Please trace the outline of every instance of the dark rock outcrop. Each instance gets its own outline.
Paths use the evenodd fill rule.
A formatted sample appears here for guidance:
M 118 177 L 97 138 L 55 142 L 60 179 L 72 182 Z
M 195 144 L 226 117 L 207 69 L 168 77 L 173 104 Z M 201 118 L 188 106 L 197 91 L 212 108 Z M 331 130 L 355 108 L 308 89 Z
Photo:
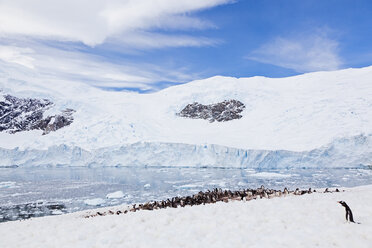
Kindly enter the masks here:
M 180 113 L 177 113 L 178 116 L 195 119 L 203 119 L 208 120 L 211 122 L 217 121 L 219 122 L 223 122 L 241 118 L 242 116 L 240 113 L 245 109 L 245 105 L 241 102 L 237 100 L 225 100 L 225 101 L 218 103 L 208 105 L 204 105 L 197 102 L 192 103 L 187 105 L 184 109 L 182 109 Z
M 73 121 L 73 115 L 74 110 L 70 109 L 67 109 L 56 115 L 44 117 L 44 112 L 54 105 L 52 102 L 46 99 L 24 98 L 19 98 L 9 95 L 3 95 L 4 100 L 0 101 L 0 132 L 5 131 L 9 133 L 16 133 L 21 131 L 38 130 L 43 130 L 43 134 L 47 134 L 52 131 L 55 131 L 65 126 L 70 125 Z
M 64 109 L 60 115 L 50 116 L 49 116 L 43 120 L 40 126 L 41 127 L 40 129 L 44 130 L 43 134 L 47 134 L 52 131 L 55 131 L 63 127 L 70 125 L 73 121 L 73 117 L 72 115 L 75 111 L 72 109 Z

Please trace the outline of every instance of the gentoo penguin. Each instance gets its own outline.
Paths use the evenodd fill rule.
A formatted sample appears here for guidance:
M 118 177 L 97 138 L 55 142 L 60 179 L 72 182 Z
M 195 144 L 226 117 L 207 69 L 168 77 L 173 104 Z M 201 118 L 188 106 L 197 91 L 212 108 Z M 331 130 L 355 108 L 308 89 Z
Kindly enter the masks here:
M 300 195 L 301 194 L 299 190 L 299 188 L 296 188 L 295 192 L 293 193 L 296 195 Z
M 268 198 L 268 195 L 265 189 L 261 195 L 261 198 Z
M 349 206 L 345 203 L 347 202 L 342 201 L 338 201 L 338 203 L 342 205 L 344 208 L 345 206 L 346 214 L 346 220 L 351 222 L 355 223 L 353 219 L 353 215 L 351 210 Z
M 289 193 L 287 187 L 286 189 L 285 187 L 283 192 L 284 196 L 288 195 Z

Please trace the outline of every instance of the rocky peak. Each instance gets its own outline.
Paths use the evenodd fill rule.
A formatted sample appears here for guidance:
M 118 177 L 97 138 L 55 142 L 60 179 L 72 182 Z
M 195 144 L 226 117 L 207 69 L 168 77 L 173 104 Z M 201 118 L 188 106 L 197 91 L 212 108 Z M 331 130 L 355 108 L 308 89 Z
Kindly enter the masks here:
M 56 115 L 44 117 L 44 112 L 53 106 L 53 102 L 46 99 L 24 98 L 20 98 L 9 95 L 3 95 L 0 99 L 0 132 L 5 131 L 9 133 L 14 133 L 22 131 L 36 130 L 44 130 L 43 134 L 47 134 L 51 131 L 55 131 L 65 126 L 70 125 L 73 121 L 73 115 L 74 110 L 70 109 L 67 109 Z
M 213 104 L 205 105 L 196 102 L 189 104 L 178 113 L 177 114 L 178 116 L 195 119 L 203 119 L 208 120 L 211 122 L 217 121 L 219 122 L 223 122 L 241 118 L 242 116 L 240 113 L 245 109 L 245 105 L 241 102 L 233 99 L 234 100 L 225 100 L 222 102 Z

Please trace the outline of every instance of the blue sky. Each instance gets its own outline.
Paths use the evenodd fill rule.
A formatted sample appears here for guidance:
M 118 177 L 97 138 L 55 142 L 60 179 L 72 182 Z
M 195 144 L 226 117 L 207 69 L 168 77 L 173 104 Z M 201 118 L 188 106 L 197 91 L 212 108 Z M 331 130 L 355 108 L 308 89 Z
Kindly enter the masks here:
M 71 81 L 81 81 L 99 87 L 113 90 L 130 89 L 142 92 L 154 91 L 171 85 L 218 75 L 241 77 L 247 77 L 259 75 L 270 77 L 282 77 L 316 71 L 368 66 L 372 64 L 372 1 L 330 0 L 243 0 L 239 1 L 223 0 L 181 0 L 177 1 L 167 0 L 107 1 L 83 0 L 49 1 L 5 0 L 0 3 L 0 61 L 3 68 L 11 68 L 15 71 L 29 70 L 41 78 L 53 77 Z

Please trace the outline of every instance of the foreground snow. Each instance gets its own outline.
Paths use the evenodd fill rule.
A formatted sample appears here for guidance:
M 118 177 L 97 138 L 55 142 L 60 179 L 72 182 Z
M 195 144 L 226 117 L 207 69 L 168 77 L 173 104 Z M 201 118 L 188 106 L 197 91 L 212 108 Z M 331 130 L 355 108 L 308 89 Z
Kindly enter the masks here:
M 370 207 L 372 203 L 372 185 L 344 190 L 347 192 L 321 194 L 317 193 L 300 196 L 292 196 L 270 199 L 254 200 L 247 202 L 218 203 L 209 205 L 151 211 L 141 211 L 129 214 L 90 218 L 81 218 L 85 213 L 81 212 L 72 214 L 13 222 L 4 223 L 0 224 L 0 247 L 140 247 L 316 247 L 369 247 L 372 243 L 372 211 Z M 345 209 L 336 202 L 342 199 L 348 203 L 354 214 L 354 219 L 362 224 L 345 223 Z

